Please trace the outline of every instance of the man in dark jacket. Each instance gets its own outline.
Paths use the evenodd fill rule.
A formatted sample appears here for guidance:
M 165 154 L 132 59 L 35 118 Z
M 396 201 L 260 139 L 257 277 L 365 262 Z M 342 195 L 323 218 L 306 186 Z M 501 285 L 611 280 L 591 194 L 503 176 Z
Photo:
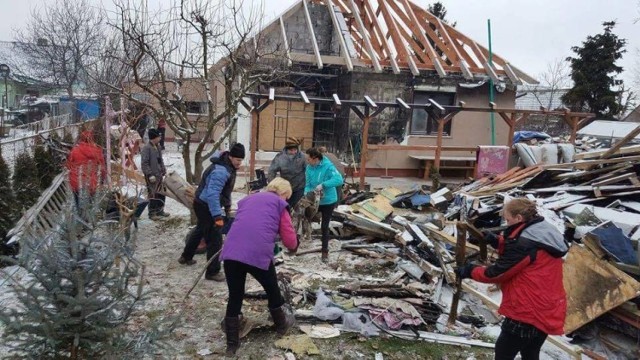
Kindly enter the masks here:
M 245 148 L 241 143 L 235 143 L 230 150 L 210 159 L 212 163 L 204 172 L 199 185 L 196 191 L 193 206 L 197 219 L 197 227 L 201 228 L 207 245 L 207 261 L 222 248 L 222 235 L 221 230 L 224 225 L 223 214 L 228 216 L 231 209 L 231 194 L 235 185 L 236 171 L 240 166 L 245 156 Z M 197 262 L 193 259 L 200 240 L 200 236 L 191 236 L 188 240 L 178 263 L 191 266 Z M 220 259 L 214 259 L 207 268 L 205 276 L 206 280 L 224 281 L 224 276 L 220 271 Z
M 290 183 L 293 191 L 292 195 L 287 201 L 292 210 L 304 194 L 306 161 L 304 156 L 299 150 L 300 140 L 289 136 L 285 144 L 285 147 L 281 153 L 277 154 L 271 163 L 268 171 L 267 182 L 271 182 L 278 174 Z
M 166 174 L 166 169 L 163 162 L 161 148 L 159 147 L 160 135 L 156 129 L 149 129 L 148 133 L 149 141 L 141 150 L 141 167 L 146 180 L 149 198 L 149 217 L 153 220 L 157 220 L 163 217 L 169 217 L 168 213 L 164 212 L 165 196 L 160 192 L 163 181 L 163 178 Z

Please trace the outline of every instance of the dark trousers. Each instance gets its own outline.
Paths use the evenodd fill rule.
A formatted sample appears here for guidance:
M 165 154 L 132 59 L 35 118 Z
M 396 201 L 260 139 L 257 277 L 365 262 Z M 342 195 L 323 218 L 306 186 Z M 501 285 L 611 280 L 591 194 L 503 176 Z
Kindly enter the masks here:
M 321 214 L 322 218 L 321 219 L 321 231 L 322 251 L 328 251 L 329 231 L 329 225 L 332 215 L 334 209 L 336 204 L 334 202 L 333 204 L 323 205 L 318 206 L 318 210 Z
M 160 135 L 160 140 L 159 144 L 161 149 L 164 150 L 165 150 L 165 145 L 164 147 L 165 139 L 165 132 L 166 128 L 164 127 L 158 127 L 157 129 Z
M 495 360 L 512 360 L 520 352 L 522 360 L 538 360 L 539 356 L 540 350 L 548 335 L 543 332 L 530 325 L 518 322 L 507 318 L 503 324 L 501 332 L 495 344 Z
M 203 237 L 207 245 L 207 261 L 222 248 L 222 235 L 219 229 L 215 226 L 213 217 L 211 215 L 207 204 L 199 200 L 195 200 L 193 205 L 197 220 L 197 225 L 202 231 L 202 237 L 201 237 L 197 230 L 193 232 L 187 241 L 184 249 L 182 255 L 187 260 L 191 260 L 194 256 L 201 239 Z M 206 271 L 206 275 L 212 275 L 217 274 L 220 270 L 220 264 L 219 257 L 218 257 L 210 263 Z
M 156 179 L 156 183 L 149 183 L 147 180 L 147 188 L 149 196 L 149 204 L 148 208 L 149 216 L 151 216 L 162 213 L 164 211 L 164 207 L 166 198 L 166 196 L 158 192 L 159 188 L 162 183 L 162 177 Z
M 303 196 L 304 194 L 304 188 L 301 188 L 301 189 L 293 191 L 291 196 L 287 201 L 288 204 L 290 209 L 293 210 L 295 206 Z
M 266 292 L 269 309 L 276 309 L 284 304 L 284 300 L 281 295 L 278 283 L 274 264 L 271 263 L 269 269 L 265 270 L 240 262 L 232 260 L 224 260 L 224 267 L 225 276 L 228 287 L 229 295 L 226 311 L 226 317 L 237 317 L 241 312 L 243 299 L 245 292 L 246 275 L 249 274 L 257 280 Z

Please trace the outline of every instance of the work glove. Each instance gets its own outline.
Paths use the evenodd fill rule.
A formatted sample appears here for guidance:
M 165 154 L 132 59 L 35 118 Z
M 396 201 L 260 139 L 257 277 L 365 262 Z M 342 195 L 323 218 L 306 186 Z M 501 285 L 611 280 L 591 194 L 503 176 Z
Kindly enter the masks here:
M 219 229 L 223 227 L 224 225 L 224 221 L 223 217 L 219 216 L 214 219 L 214 223 L 215 227 Z
M 317 187 L 316 185 L 315 192 L 321 193 L 323 190 L 323 186 L 322 184 L 319 184 Z
M 495 249 L 497 249 L 499 245 L 499 240 L 497 235 L 491 232 L 486 231 L 482 231 L 482 233 L 484 237 L 485 242 L 490 245 Z
M 455 269 L 454 270 L 454 271 L 458 278 L 462 279 L 471 278 L 472 271 L 475 269 L 476 265 L 469 263 Z
M 157 180 L 155 176 L 149 176 L 149 178 L 148 178 L 150 183 L 152 183 L 152 184 L 156 182 L 156 180 Z

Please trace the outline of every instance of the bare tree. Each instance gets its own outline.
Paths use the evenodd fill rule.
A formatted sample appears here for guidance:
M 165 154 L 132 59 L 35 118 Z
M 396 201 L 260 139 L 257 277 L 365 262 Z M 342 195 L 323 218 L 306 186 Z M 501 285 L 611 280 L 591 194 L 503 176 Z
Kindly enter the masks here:
M 547 70 L 539 75 L 540 84 L 536 87 L 536 91 L 533 92 L 540 105 L 548 109 L 553 110 L 554 104 L 559 102 L 564 90 L 568 88 L 571 84 L 570 77 L 570 71 L 567 62 L 562 59 L 555 59 L 555 60 L 547 64 Z M 540 93 L 544 93 L 546 96 L 540 96 Z
M 103 18 L 100 9 L 91 6 L 88 0 L 58 0 L 40 9 L 35 9 L 25 27 L 16 31 L 16 40 L 22 52 L 28 56 L 28 62 L 29 69 L 20 69 L 24 73 L 51 83 L 57 87 L 64 88 L 73 103 L 75 93 L 74 87 L 86 84 L 86 69 L 96 61 L 99 47 L 103 40 Z
M 182 152 L 188 182 L 198 182 L 203 169 L 202 160 L 210 156 L 232 132 L 237 122 L 238 106 L 246 93 L 261 84 L 269 82 L 282 72 L 280 65 L 286 63 L 284 55 L 278 60 L 273 60 L 280 51 L 279 44 L 269 44 L 260 37 L 259 29 L 263 8 L 232 0 L 225 0 L 217 2 L 202 0 L 186 0 L 176 1 L 171 8 L 151 14 L 143 7 L 132 6 L 123 0 L 117 0 L 116 5 L 118 14 L 109 22 L 119 33 L 123 43 L 124 58 L 131 70 L 129 82 L 123 86 L 119 84 L 109 84 L 112 88 L 117 89 L 132 103 L 145 106 L 155 117 L 166 119 L 167 124 L 184 144 Z M 194 118 L 189 108 L 189 99 L 185 94 L 189 85 L 201 95 L 207 109 Z M 199 137 L 192 166 L 190 142 L 197 132 Z M 222 133 L 217 139 L 213 139 L 215 128 L 223 128 Z M 213 141 L 212 148 L 205 152 L 205 145 Z

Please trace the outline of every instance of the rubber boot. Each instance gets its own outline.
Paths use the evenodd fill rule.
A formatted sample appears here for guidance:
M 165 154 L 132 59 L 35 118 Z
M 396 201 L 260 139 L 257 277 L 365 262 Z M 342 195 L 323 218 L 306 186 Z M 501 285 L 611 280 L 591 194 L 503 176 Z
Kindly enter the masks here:
M 245 337 L 252 330 L 253 326 L 253 322 L 248 319 L 241 314 L 237 317 L 239 317 L 239 338 L 241 339 Z M 225 331 L 225 318 L 224 317 L 220 324 L 221 326 L 222 331 Z
M 295 316 L 285 309 L 286 305 L 283 305 L 275 309 L 270 309 L 270 312 L 275 325 L 276 330 L 279 335 L 285 335 L 288 331 L 295 323 Z
M 225 317 L 224 321 L 225 325 L 226 340 L 227 342 L 226 356 L 234 356 L 240 345 L 239 334 L 239 328 L 240 322 L 239 317 Z

